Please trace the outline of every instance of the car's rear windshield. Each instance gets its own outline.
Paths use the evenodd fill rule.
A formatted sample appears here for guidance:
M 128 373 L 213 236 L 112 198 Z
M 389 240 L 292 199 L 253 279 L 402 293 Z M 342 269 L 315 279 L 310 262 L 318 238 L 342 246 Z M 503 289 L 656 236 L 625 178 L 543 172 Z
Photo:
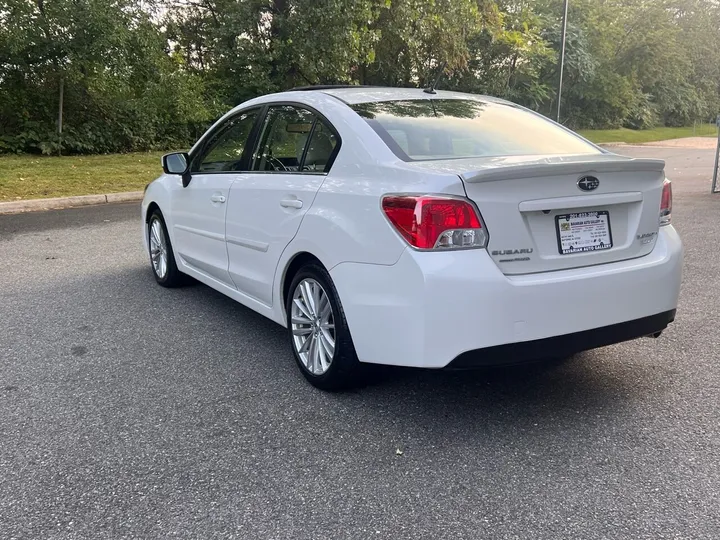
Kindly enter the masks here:
M 496 156 L 575 154 L 595 154 L 600 152 L 597 148 L 571 133 L 538 115 L 523 109 L 507 104 L 465 99 L 426 99 L 414 100 L 373 102 L 350 105 L 354 110 L 368 122 L 397 156 L 406 161 L 449 159 Z

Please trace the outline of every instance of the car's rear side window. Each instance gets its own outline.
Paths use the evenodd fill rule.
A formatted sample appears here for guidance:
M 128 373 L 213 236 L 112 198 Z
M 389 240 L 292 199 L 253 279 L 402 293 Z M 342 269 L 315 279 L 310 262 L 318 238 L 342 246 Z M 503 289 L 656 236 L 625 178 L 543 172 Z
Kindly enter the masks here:
M 357 104 L 350 106 L 371 125 L 396 155 L 406 161 L 498 156 L 573 154 L 597 154 L 599 150 L 579 137 L 536 114 L 508 104 L 459 99 L 423 99 L 416 100 L 374 102 Z
M 335 134 L 318 115 L 302 107 L 293 105 L 270 105 L 260 136 L 258 149 L 253 158 L 252 171 L 293 173 L 304 172 L 320 173 L 328 171 L 335 155 L 338 139 Z

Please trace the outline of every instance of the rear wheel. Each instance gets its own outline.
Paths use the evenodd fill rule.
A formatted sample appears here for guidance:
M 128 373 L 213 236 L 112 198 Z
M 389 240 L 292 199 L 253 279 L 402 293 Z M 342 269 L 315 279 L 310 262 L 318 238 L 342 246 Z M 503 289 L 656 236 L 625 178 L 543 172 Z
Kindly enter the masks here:
M 176 287 L 183 284 L 183 275 L 177 268 L 172 247 L 163 217 L 159 210 L 154 210 L 150 217 L 147 225 L 148 243 L 151 266 L 155 279 L 161 286 L 168 287 Z
M 339 390 L 359 383 L 361 379 L 360 367 L 342 307 L 337 292 L 327 271 L 319 264 L 309 264 L 300 269 L 291 283 L 286 306 L 288 331 L 295 359 L 306 379 L 316 387 L 326 390 Z

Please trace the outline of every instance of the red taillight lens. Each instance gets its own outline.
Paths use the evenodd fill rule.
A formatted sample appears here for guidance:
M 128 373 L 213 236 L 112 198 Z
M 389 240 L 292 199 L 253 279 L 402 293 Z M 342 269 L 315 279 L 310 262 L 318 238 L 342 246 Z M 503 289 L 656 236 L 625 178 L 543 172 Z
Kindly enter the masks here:
M 393 195 L 382 198 L 382 207 L 388 219 L 404 239 L 412 246 L 419 249 L 440 249 L 481 248 L 486 246 L 487 235 L 475 207 L 468 201 L 463 199 L 428 195 L 423 196 Z
M 671 180 L 665 179 L 663 186 L 659 218 L 660 225 L 666 225 L 671 223 L 672 205 L 672 193 Z

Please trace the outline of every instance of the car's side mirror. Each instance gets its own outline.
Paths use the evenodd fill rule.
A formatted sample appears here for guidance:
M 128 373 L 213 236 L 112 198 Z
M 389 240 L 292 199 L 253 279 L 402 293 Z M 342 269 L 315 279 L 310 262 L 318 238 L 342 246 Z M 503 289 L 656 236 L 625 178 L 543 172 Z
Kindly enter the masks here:
M 162 157 L 162 164 L 165 174 L 182 175 L 183 187 L 187 187 L 191 178 L 189 171 L 189 155 L 183 151 L 179 153 L 173 153 L 167 154 Z

